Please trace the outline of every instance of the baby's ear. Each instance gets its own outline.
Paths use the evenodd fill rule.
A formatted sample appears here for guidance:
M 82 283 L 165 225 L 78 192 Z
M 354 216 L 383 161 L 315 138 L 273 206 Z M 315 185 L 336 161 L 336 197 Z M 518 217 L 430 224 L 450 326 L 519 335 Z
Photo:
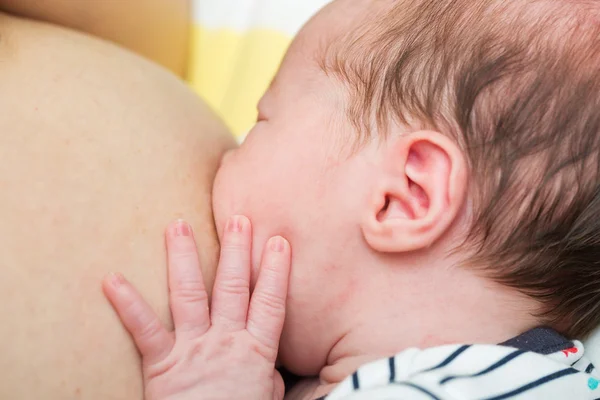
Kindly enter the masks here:
M 468 177 L 466 160 L 458 145 L 441 133 L 430 131 L 419 131 L 391 139 L 380 149 L 382 153 L 380 169 L 365 219 L 362 224 L 363 235 L 368 243 L 374 250 L 382 252 L 408 252 L 425 248 L 436 242 L 453 223 L 463 206 L 468 188 Z

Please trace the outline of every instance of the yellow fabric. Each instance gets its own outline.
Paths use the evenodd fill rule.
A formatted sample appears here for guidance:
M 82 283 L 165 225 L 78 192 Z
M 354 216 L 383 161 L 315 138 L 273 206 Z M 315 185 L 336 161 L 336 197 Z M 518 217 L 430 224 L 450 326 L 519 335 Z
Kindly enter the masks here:
M 195 24 L 191 38 L 190 63 L 188 67 L 188 81 L 192 88 L 208 102 L 218 113 L 237 137 L 242 137 L 252 126 L 257 118 L 256 106 L 260 98 L 269 85 L 292 38 L 279 32 L 266 29 L 256 28 L 242 33 L 229 29 L 207 29 Z

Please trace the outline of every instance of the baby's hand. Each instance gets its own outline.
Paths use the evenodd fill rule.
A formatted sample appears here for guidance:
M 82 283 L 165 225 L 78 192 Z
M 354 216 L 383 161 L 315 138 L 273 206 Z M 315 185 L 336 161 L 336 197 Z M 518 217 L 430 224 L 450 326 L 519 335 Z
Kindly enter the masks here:
M 167 229 L 167 240 L 170 305 L 175 328 L 174 332 L 167 331 L 153 311 L 131 284 L 120 275 L 113 275 L 106 279 L 103 285 L 105 293 L 117 312 L 123 324 L 132 336 L 142 356 L 146 400 L 171 399 L 282 399 L 284 394 L 283 380 L 274 367 L 284 320 L 290 265 L 290 248 L 288 242 L 280 237 L 272 238 L 265 247 L 257 284 L 250 298 L 249 292 L 251 249 L 251 228 L 249 220 L 244 217 L 234 217 L 228 222 L 221 245 L 221 254 L 214 287 L 211 310 L 200 270 L 195 243 L 190 226 L 183 222 L 177 222 Z

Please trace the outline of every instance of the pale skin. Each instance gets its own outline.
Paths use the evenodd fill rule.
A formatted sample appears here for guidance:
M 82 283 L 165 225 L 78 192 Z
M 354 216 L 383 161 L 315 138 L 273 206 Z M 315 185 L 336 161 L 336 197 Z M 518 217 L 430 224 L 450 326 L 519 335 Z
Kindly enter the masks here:
M 194 227 L 204 279 L 213 282 L 219 247 L 211 209 L 211 187 L 223 152 L 235 146 L 235 141 L 220 122 L 191 90 L 165 69 L 105 41 L 62 28 L 0 13 L 0 109 L 0 182 L 4 193 L 0 198 L 0 242 L 1 344 L 0 373 L 3 377 L 0 392 L 1 399 L 49 399 L 122 400 L 141 399 L 143 387 L 139 354 L 102 292 L 99 282 L 109 271 L 117 269 L 133 282 L 167 327 L 171 322 L 168 304 L 163 231 L 168 222 L 183 217 Z
M 252 233 L 249 219 L 235 215 L 227 223 L 221 245 L 221 254 L 210 307 L 199 263 L 195 242 L 190 225 L 183 221 L 177 221 L 168 227 L 166 237 L 170 310 L 174 323 L 174 331 L 169 331 L 135 288 L 121 274 L 111 274 L 103 281 L 104 292 L 132 337 L 141 355 L 146 400 L 176 399 L 180 400 L 211 399 L 282 399 L 285 391 L 281 376 L 275 369 L 280 336 L 283 326 L 291 259 L 289 242 L 279 236 L 271 238 L 266 244 L 256 285 L 251 290 L 250 267 Z

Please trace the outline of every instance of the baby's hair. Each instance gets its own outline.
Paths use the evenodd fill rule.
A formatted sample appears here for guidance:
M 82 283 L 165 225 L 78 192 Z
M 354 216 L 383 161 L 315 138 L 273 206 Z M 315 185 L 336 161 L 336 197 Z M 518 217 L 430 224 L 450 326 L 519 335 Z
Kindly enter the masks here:
M 381 14 L 377 14 L 359 29 L 328 47 L 322 66 L 325 71 L 342 79 L 350 88 L 349 116 L 365 141 L 377 131 L 384 136 L 393 122 L 417 129 L 436 129 L 454 138 L 467 155 L 471 173 L 471 196 L 473 200 L 473 228 L 464 244 L 472 255 L 465 263 L 474 268 L 481 268 L 487 275 L 540 301 L 544 307 L 542 320 L 572 337 L 587 334 L 600 323 L 600 1 L 591 0 L 396 0 Z

